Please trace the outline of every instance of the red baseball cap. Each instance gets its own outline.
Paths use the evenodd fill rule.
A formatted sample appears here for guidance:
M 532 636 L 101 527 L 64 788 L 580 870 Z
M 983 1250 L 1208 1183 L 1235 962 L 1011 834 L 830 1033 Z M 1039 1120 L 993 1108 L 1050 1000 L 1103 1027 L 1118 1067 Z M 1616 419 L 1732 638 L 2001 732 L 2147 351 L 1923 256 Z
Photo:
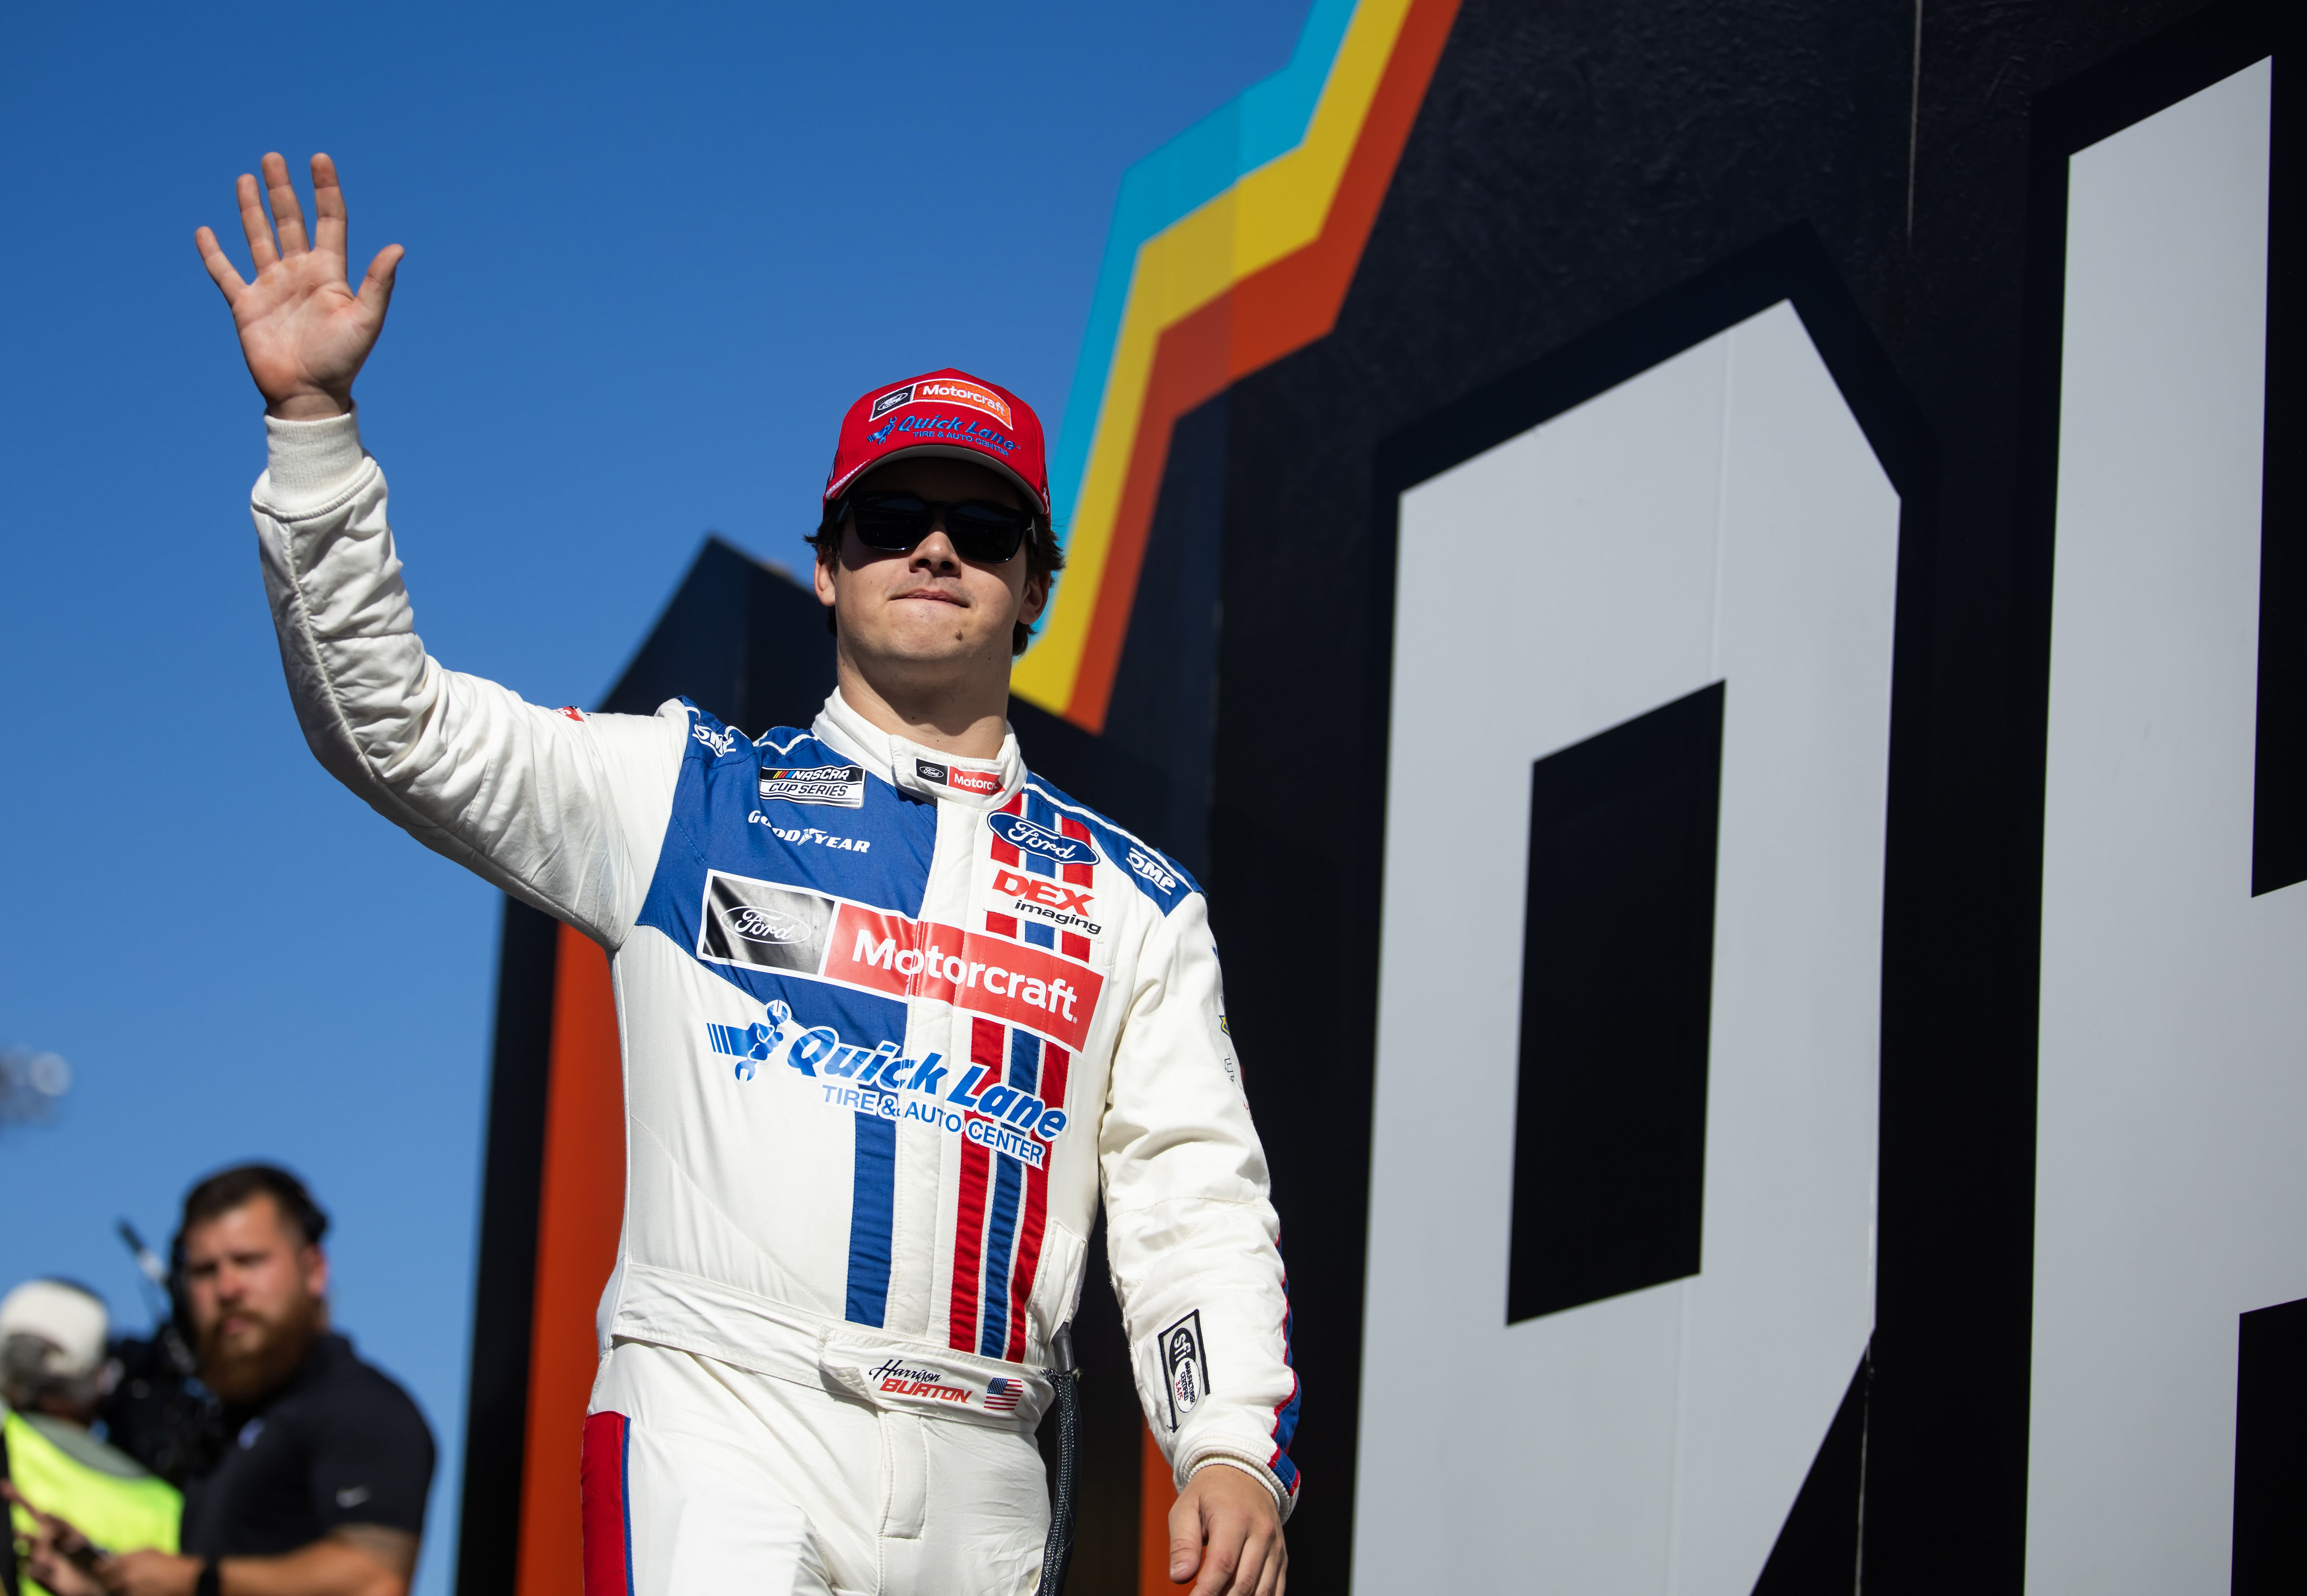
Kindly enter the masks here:
M 913 456 L 936 456 L 989 465 L 1022 488 L 1045 517 L 1051 512 L 1042 424 L 1031 406 L 1008 390 L 948 368 L 867 392 L 854 402 L 844 417 L 822 499 L 829 506 L 866 470 L 893 459 Z

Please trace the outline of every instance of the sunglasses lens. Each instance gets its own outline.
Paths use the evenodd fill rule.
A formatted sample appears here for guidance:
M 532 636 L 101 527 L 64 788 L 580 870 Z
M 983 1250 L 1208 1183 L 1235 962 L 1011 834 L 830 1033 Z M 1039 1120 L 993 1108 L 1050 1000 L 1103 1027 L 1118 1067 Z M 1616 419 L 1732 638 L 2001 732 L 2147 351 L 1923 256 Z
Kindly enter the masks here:
M 962 558 L 982 563 L 1003 563 L 1014 556 L 1033 525 L 1030 513 L 984 500 L 941 506 L 909 493 L 889 492 L 858 496 L 850 505 L 858 538 L 867 547 L 879 552 L 909 552 L 929 536 L 941 508 L 948 540 Z
M 983 563 L 1003 563 L 1014 556 L 1032 525 L 1028 514 L 1008 507 L 980 501 L 969 501 L 948 508 L 944 520 L 955 549 L 965 558 Z
M 908 551 L 928 535 L 934 520 L 933 508 L 918 497 L 910 494 L 891 493 L 861 496 L 852 503 L 854 523 L 860 541 L 873 550 L 896 552 Z

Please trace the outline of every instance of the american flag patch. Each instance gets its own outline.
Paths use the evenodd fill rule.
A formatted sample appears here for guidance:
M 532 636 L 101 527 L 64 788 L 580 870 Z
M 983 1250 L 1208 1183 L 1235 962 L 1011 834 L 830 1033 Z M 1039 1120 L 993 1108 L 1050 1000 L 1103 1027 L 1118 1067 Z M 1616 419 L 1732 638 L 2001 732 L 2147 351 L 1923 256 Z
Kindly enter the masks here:
M 990 1383 L 984 1402 L 988 1411 L 997 1413 L 1009 1413 L 1015 1411 L 1023 1394 L 1023 1382 L 1002 1377 L 995 1377 Z

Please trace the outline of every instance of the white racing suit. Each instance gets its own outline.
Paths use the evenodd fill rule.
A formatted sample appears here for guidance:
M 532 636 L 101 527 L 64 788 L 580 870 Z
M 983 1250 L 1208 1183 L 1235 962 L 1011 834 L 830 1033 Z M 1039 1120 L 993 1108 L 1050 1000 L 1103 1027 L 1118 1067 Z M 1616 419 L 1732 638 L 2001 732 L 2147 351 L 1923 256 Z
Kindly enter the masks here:
M 1031 1438 L 1048 1402 L 1048 1340 L 1073 1314 L 1102 1178 L 1111 1258 L 1144 1410 L 1179 1481 L 1212 1463 L 1250 1472 L 1290 1511 L 1299 1479 L 1287 1450 L 1299 1411 L 1285 1284 L 1265 1168 L 1225 1024 L 1219 967 L 1197 885 L 1163 855 L 1028 772 L 1011 736 L 994 761 L 961 760 L 880 732 L 833 696 L 812 726 L 749 738 L 682 700 L 644 718 L 546 709 L 431 660 L 415 632 L 386 515 L 386 483 L 349 418 L 268 424 L 271 451 L 252 505 L 288 684 L 307 741 L 331 773 L 420 841 L 594 938 L 610 953 L 624 1059 L 628 1174 L 620 1252 L 598 1312 L 605 1361 L 587 1427 L 587 1596 L 699 1596 L 728 1591 L 1030 1591 L 1049 1514 Z

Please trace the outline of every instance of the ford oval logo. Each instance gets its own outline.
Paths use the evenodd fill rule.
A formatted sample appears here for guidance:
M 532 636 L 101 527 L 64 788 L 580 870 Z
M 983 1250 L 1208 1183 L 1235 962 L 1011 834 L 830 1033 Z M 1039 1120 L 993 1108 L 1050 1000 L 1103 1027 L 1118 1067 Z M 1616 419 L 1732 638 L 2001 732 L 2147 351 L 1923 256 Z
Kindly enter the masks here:
M 796 917 L 781 911 L 749 905 L 736 905 L 722 910 L 723 923 L 736 935 L 750 942 L 788 945 L 809 940 L 810 927 Z
M 1058 833 L 1020 815 L 998 811 L 987 816 L 989 828 L 1000 839 L 1025 852 L 1063 864 L 1094 864 L 1101 858 L 1088 842 Z

